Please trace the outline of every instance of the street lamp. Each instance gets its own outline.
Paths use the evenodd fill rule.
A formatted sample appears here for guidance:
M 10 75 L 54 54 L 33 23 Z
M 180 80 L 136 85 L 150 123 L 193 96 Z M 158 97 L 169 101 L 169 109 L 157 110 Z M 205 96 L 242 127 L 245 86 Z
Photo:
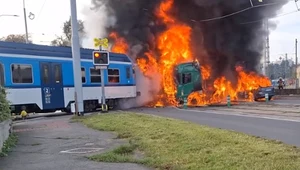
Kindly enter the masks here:
M 19 17 L 19 15 L 5 14 L 0 14 L 0 17 Z

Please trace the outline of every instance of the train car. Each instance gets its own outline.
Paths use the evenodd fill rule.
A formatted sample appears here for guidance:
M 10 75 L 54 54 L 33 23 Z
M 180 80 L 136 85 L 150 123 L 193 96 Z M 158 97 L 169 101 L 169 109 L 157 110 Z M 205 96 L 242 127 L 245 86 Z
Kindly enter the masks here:
M 7 89 L 7 97 L 11 104 L 11 111 L 17 114 L 20 113 L 21 107 L 24 105 L 29 112 L 46 112 L 58 110 L 69 111 L 71 103 L 74 102 L 74 80 L 73 75 L 72 52 L 70 47 L 59 47 L 39 45 L 19 43 L 5 42 L 0 42 L 0 84 Z M 110 64 L 104 74 L 104 80 L 101 80 L 100 70 L 94 67 L 92 59 L 92 49 L 81 49 L 81 66 L 84 106 L 84 111 L 91 111 L 96 109 L 101 102 L 101 83 L 105 82 L 105 95 L 109 106 L 115 105 L 119 99 L 130 98 L 136 97 L 136 82 L 134 74 L 133 61 L 125 54 L 110 53 Z

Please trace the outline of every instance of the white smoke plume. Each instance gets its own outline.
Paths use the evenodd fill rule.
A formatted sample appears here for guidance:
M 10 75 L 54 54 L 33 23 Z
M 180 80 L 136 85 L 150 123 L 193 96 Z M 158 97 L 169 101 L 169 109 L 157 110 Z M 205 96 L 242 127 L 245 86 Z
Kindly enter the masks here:
M 151 75 L 151 77 L 155 77 L 155 79 L 150 78 L 143 75 L 141 71 L 135 63 L 134 69 L 135 69 L 136 90 L 140 95 L 135 98 L 129 99 L 123 99 L 119 101 L 119 107 L 122 109 L 126 109 L 144 106 L 153 100 L 158 93 L 161 87 L 160 85 L 160 81 L 161 79 L 159 75 Z M 141 46 L 143 45 L 136 45 L 132 46 L 129 53 L 130 58 L 134 61 L 135 61 L 143 47 Z
M 108 27 L 113 27 L 117 21 L 113 10 L 106 5 L 108 1 L 104 0 L 100 0 L 96 5 L 98 9 L 92 9 L 95 7 L 85 7 L 82 11 L 82 13 L 85 17 L 84 21 L 84 25 L 86 33 L 89 38 L 107 38 L 110 33 L 106 31 Z M 155 80 L 144 76 L 138 68 L 138 66 L 135 66 L 136 90 L 140 95 L 135 98 L 127 99 L 122 99 L 118 101 L 120 109 L 127 109 L 136 107 L 140 107 L 145 105 L 153 100 L 155 96 L 159 92 L 160 88 L 160 80 L 159 75 L 153 75 L 150 77 L 156 77 Z M 141 45 L 137 44 L 132 46 L 128 54 L 134 63 L 138 55 L 144 47 Z M 92 1 L 91 6 L 95 5 L 95 1 Z
M 88 37 L 93 38 L 103 38 L 107 37 L 108 33 L 107 34 L 106 28 L 115 25 L 116 21 L 117 21 L 115 16 L 113 14 L 112 16 L 113 12 L 105 3 L 105 1 L 103 1 L 103 4 L 99 7 L 96 10 L 91 7 L 89 7 L 87 6 L 83 8 L 82 13 L 85 17 L 84 21 L 84 25 L 85 31 Z
M 127 99 L 123 99 L 119 101 L 119 107 L 122 109 L 126 109 L 144 106 L 153 100 L 156 94 L 158 94 L 158 93 L 160 89 L 160 80 L 159 75 L 154 75 L 158 77 L 156 79 L 152 79 L 144 76 L 140 71 L 139 69 L 135 69 L 136 85 L 136 91 L 140 93 L 140 96 L 135 97 L 137 98 Z

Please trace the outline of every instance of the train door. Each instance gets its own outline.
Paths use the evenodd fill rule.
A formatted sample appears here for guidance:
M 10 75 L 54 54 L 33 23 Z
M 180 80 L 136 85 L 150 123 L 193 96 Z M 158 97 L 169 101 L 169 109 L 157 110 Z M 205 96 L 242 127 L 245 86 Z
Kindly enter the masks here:
M 57 63 L 52 63 L 46 62 L 48 63 L 40 63 L 41 83 L 43 110 L 64 108 L 64 95 L 62 77 L 62 68 L 61 64 Z
M 5 74 L 4 70 L 4 66 L 0 61 L 0 86 L 4 87 L 5 83 L 4 80 L 6 79 L 4 78 L 5 76 L 4 72 Z

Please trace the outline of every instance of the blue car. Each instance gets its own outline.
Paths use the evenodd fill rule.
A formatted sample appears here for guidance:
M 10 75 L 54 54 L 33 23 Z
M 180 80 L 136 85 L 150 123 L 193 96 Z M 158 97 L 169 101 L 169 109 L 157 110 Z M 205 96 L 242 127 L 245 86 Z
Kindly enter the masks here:
M 254 91 L 254 100 L 257 101 L 260 99 L 265 98 L 265 95 L 268 94 L 268 99 L 271 100 L 275 95 L 275 88 L 273 86 L 270 86 L 266 87 L 261 87 Z

